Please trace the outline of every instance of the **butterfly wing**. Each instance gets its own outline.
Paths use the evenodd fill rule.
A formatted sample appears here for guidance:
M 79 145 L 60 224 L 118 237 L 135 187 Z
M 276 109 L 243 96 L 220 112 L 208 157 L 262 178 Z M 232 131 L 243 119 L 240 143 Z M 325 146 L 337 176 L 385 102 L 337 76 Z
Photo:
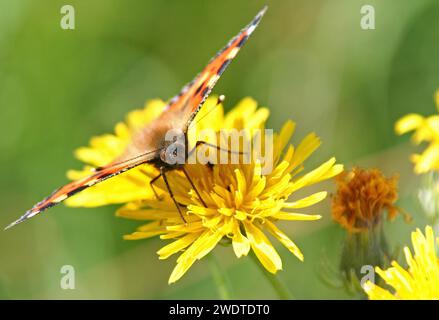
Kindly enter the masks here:
M 244 44 L 256 28 L 268 8 L 265 6 L 246 27 L 241 30 L 236 36 L 229 41 L 227 45 L 223 48 L 214 56 L 203 70 L 191 82 L 184 86 L 180 93 L 171 99 L 160 117 L 167 119 L 175 117 L 180 117 L 185 131 L 207 98 L 220 77 L 230 63 L 236 56 L 240 49 Z
M 97 168 L 94 173 L 79 180 L 72 182 L 61 187 L 56 190 L 48 197 L 39 202 L 18 219 L 6 227 L 5 230 L 14 226 L 62 202 L 68 198 L 85 189 L 138 166 L 147 163 L 152 159 L 156 157 L 158 151 L 153 152 L 149 152 L 126 161 L 111 164 L 107 166 Z
M 164 146 L 164 140 L 167 132 L 172 129 L 180 130 L 185 132 L 222 74 L 230 63 L 236 56 L 240 49 L 255 30 L 268 7 L 264 7 L 245 28 L 244 28 L 233 38 L 229 41 L 227 45 L 214 56 L 203 70 L 174 97 L 168 103 L 161 114 L 149 124 L 134 134 L 132 140 L 123 157 L 130 158 L 140 153 L 144 150 L 151 150 L 160 148 Z
M 215 55 L 201 73 L 196 76 L 195 79 L 185 86 L 178 95 L 171 99 L 165 109 L 160 116 L 141 132 L 136 139 L 144 140 L 142 142 L 133 147 L 134 152 L 127 152 L 127 155 L 131 155 L 139 150 L 151 150 L 151 148 L 142 148 L 146 146 L 150 147 L 154 144 L 159 145 L 158 138 L 153 136 L 162 135 L 162 131 L 166 128 L 161 126 L 162 123 L 183 123 L 182 127 L 185 131 L 208 96 L 223 72 L 234 58 L 248 38 L 256 28 L 268 7 L 264 7 L 247 26 L 243 29 L 222 49 Z M 142 164 L 147 163 L 157 156 L 157 150 L 117 163 L 114 163 L 100 168 L 94 173 L 82 179 L 70 183 L 54 191 L 51 195 L 35 205 L 17 220 L 6 227 L 5 229 L 10 228 L 36 215 L 53 206 L 58 204 L 77 193 L 85 189 Z

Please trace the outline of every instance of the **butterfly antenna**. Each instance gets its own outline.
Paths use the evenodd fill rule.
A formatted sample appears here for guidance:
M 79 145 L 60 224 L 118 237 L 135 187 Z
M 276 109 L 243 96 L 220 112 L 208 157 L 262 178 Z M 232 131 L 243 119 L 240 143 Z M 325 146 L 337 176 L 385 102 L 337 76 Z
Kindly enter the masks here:
M 220 104 L 224 102 L 225 98 L 225 96 L 224 95 L 220 95 L 217 100 L 216 104 L 205 114 L 199 119 L 198 120 L 193 122 L 189 125 L 188 130 L 192 128 L 192 126 L 197 124 L 206 117 Z

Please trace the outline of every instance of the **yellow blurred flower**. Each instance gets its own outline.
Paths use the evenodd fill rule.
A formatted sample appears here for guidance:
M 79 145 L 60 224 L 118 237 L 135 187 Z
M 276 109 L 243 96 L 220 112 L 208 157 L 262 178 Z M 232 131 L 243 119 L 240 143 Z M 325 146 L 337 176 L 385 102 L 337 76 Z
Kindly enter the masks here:
M 267 175 L 261 175 L 261 164 L 254 160 L 249 164 L 223 164 L 213 165 L 187 164 L 185 167 L 207 206 L 203 206 L 190 184 L 181 172 L 175 170 L 169 173 L 168 177 L 177 201 L 181 205 L 187 224 L 183 222 L 161 178 L 156 185 L 161 199 L 157 200 L 149 186 L 149 181 L 159 173 L 153 165 L 145 165 L 129 171 L 76 195 L 66 202 L 71 206 L 98 206 L 113 203 L 127 203 L 116 212 L 117 216 L 132 219 L 149 221 L 124 238 L 128 240 L 143 239 L 159 235 L 161 239 L 173 240 L 157 252 L 161 260 L 176 254 L 182 252 L 168 282 L 173 283 L 182 277 L 196 260 L 203 258 L 222 240 L 230 241 L 237 258 L 245 256 L 252 250 L 266 269 L 274 274 L 283 267 L 281 259 L 265 233 L 267 232 L 274 236 L 296 256 L 303 261 L 302 253 L 292 240 L 275 225 L 278 220 L 318 220 L 321 216 L 299 213 L 295 210 L 310 206 L 324 199 L 327 194 L 324 190 L 291 202 L 286 199 L 298 190 L 339 174 L 344 168 L 332 158 L 315 169 L 303 175 L 297 175 L 303 168 L 303 163 L 320 145 L 320 139 L 313 133 L 307 135 L 296 148 L 288 144 L 296 125 L 288 120 L 278 135 L 274 135 L 273 171 Z M 69 178 L 76 179 L 88 174 L 91 166 L 101 166 L 111 161 L 121 154 L 129 142 L 133 131 L 147 124 L 161 112 L 165 105 L 163 101 L 155 100 L 148 103 L 144 109 L 129 113 L 126 123 L 117 124 L 115 134 L 96 137 L 91 140 L 89 147 L 77 149 L 76 156 L 88 164 L 82 171 L 68 171 Z M 257 102 L 250 98 L 245 98 L 233 109 L 225 115 L 221 104 L 215 108 L 217 99 L 213 97 L 208 99 L 194 121 L 194 131 L 189 130 L 189 143 L 201 138 L 195 135 L 207 127 L 216 131 L 223 129 L 242 129 L 253 130 L 263 128 L 269 113 L 267 108 L 257 108 Z M 293 212 L 285 211 L 292 208 Z
M 428 226 L 425 229 L 425 235 L 418 229 L 411 235 L 414 252 L 414 257 L 408 247 L 404 248 L 405 257 L 409 268 L 405 269 L 395 261 L 392 262 L 392 266 L 384 271 L 377 266 L 376 271 L 392 289 L 391 291 L 376 285 L 369 281 L 365 283 L 364 288 L 369 298 L 374 300 L 405 299 L 411 300 L 420 299 L 424 300 L 429 299 L 439 299 L 439 258 L 436 253 L 435 240 L 432 227 Z M 439 237 L 436 239 L 439 244 Z
M 412 139 L 415 144 L 419 144 L 423 142 L 429 143 L 428 147 L 420 154 L 413 154 L 411 160 L 415 163 L 414 172 L 420 174 L 430 171 L 435 171 L 439 170 L 439 115 L 434 115 L 427 117 L 417 114 L 412 113 L 405 116 L 397 121 L 395 125 L 395 130 L 397 134 L 401 135 L 410 131 L 414 131 Z M 439 89 L 435 95 L 436 108 L 439 110 Z

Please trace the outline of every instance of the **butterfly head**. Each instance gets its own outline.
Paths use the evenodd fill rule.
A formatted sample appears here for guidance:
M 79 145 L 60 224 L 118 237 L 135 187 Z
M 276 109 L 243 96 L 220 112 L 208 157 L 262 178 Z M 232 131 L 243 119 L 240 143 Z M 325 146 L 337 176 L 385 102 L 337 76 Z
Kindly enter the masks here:
M 162 149 L 160 150 L 159 155 L 161 161 L 163 165 L 170 166 L 174 166 L 183 165 L 186 161 L 188 152 L 187 151 L 187 139 L 186 135 L 183 131 L 179 130 L 171 129 L 166 133 L 165 138 Z

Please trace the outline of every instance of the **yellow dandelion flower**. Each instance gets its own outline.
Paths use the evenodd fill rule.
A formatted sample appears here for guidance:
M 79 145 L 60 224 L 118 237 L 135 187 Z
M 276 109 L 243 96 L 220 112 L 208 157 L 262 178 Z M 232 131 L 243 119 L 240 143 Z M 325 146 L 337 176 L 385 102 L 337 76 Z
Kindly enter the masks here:
M 307 135 L 296 148 L 288 144 L 296 125 L 288 120 L 280 132 L 273 137 L 273 169 L 270 174 L 262 175 L 262 164 L 252 158 L 249 164 L 217 164 L 213 165 L 185 164 L 185 168 L 207 207 L 205 207 L 183 174 L 176 169 L 167 175 L 177 201 L 180 205 L 187 223 L 183 222 L 161 178 L 156 183 L 159 200 L 149 188 L 149 181 L 157 175 L 157 169 L 151 165 L 145 165 L 127 172 L 76 195 L 66 202 L 71 206 L 96 206 L 112 203 L 126 203 L 116 213 L 119 217 L 149 221 L 124 238 L 128 240 L 143 239 L 159 235 L 161 239 L 173 240 L 157 252 L 160 259 L 166 259 L 175 254 L 181 253 L 169 280 L 170 284 L 181 278 L 195 262 L 205 256 L 223 239 L 230 242 L 237 257 L 246 256 L 251 249 L 265 268 L 273 274 L 282 269 L 282 261 L 266 233 L 275 237 L 297 257 L 303 261 L 303 255 L 295 243 L 275 225 L 278 220 L 298 220 L 307 221 L 320 219 L 320 215 L 310 215 L 295 211 L 310 206 L 324 199 L 327 194 L 324 190 L 291 202 L 287 199 L 298 190 L 330 178 L 340 173 L 344 168 L 332 158 L 308 173 L 299 175 L 304 168 L 303 163 L 320 145 L 320 139 L 313 133 Z M 225 115 L 222 105 L 215 106 L 217 99 L 213 97 L 208 99 L 194 121 L 194 131 L 188 131 L 189 142 L 192 146 L 199 138 L 198 134 L 206 127 L 218 131 L 222 129 L 246 129 L 250 131 L 263 128 L 269 113 L 267 108 L 258 108 L 255 100 L 247 97 Z M 100 166 L 116 158 L 128 143 L 134 128 L 145 125 L 159 114 L 166 104 L 158 99 L 148 103 L 144 109 L 129 113 L 126 123 L 117 124 L 115 134 L 93 138 L 89 147 L 79 149 L 76 154 L 79 159 L 93 166 Z M 81 171 L 69 171 L 68 177 L 76 180 L 89 172 L 88 166 Z
M 394 260 L 391 267 L 383 271 L 377 266 L 376 271 L 392 289 L 389 290 L 376 285 L 369 281 L 365 283 L 364 289 L 370 299 L 376 300 L 405 299 L 411 300 L 420 299 L 439 299 L 439 258 L 436 252 L 434 235 L 433 230 L 429 225 L 425 229 L 425 235 L 418 229 L 412 233 L 411 238 L 414 252 L 414 256 L 408 247 L 404 248 L 405 257 L 409 268 L 405 269 Z M 437 241 L 439 244 L 439 237 Z
M 350 232 L 368 231 L 378 225 L 387 210 L 389 220 L 393 220 L 399 211 L 395 204 L 398 197 L 397 190 L 397 176 L 387 178 L 377 169 L 372 169 L 368 170 L 359 168 L 354 168 L 349 172 L 344 172 L 336 177 L 337 191 L 332 204 L 332 215 L 333 219 Z
M 413 154 L 411 159 L 415 164 L 414 171 L 418 174 L 426 173 L 426 172 L 439 170 L 439 115 L 434 115 L 427 117 L 413 113 L 405 116 L 398 120 L 395 125 L 395 130 L 397 134 L 401 135 L 410 131 L 414 131 L 412 139 L 415 144 L 419 144 L 426 141 L 429 145 L 421 154 Z M 439 89 L 435 95 L 436 108 L 439 110 Z

